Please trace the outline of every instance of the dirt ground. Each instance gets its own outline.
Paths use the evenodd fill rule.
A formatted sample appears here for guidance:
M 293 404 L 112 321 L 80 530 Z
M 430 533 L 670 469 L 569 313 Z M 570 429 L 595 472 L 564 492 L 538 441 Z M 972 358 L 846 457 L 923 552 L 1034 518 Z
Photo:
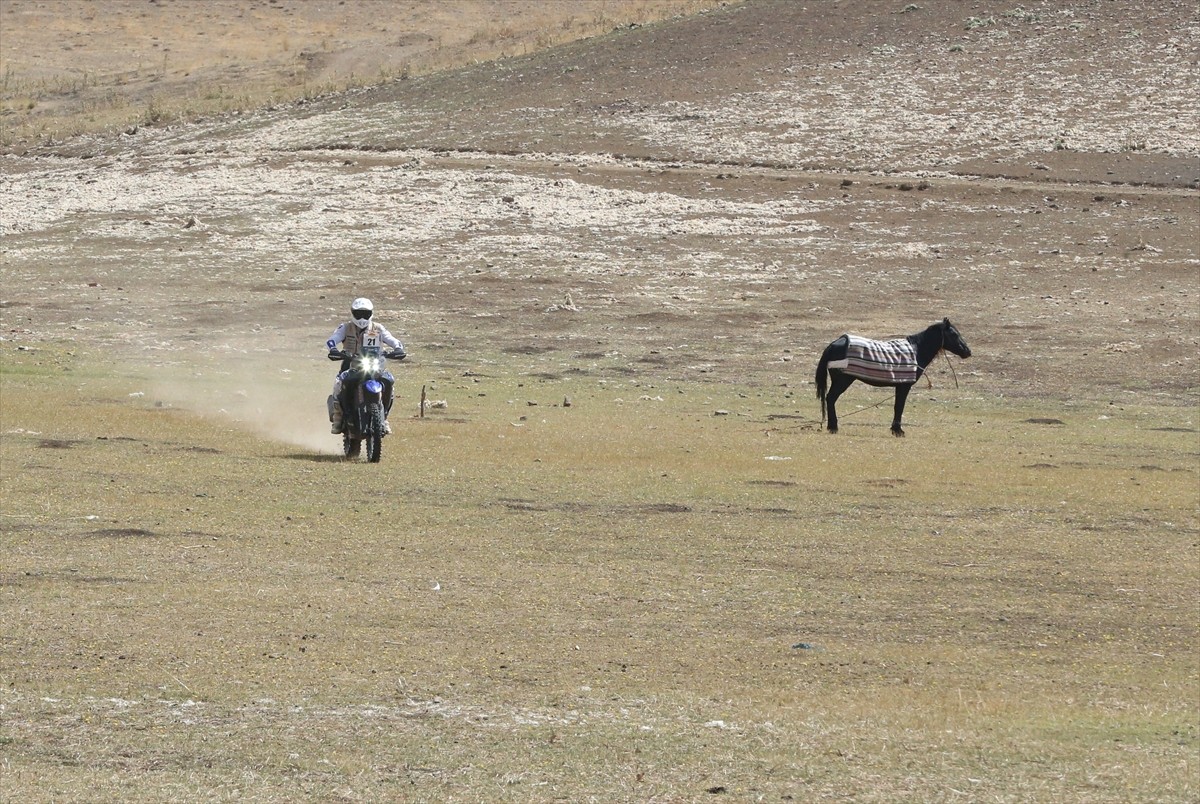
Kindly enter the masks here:
M 954 3 L 864 11 L 841 3 L 817 12 L 793 2 L 733 5 L 675 24 L 634 28 L 555 50 L 230 119 L 76 141 L 3 158 L 8 339 L 17 341 L 69 322 L 94 342 L 126 338 L 120 311 L 132 304 L 163 342 L 237 340 L 252 307 L 251 325 L 317 343 L 351 296 L 371 295 L 419 348 L 467 361 L 487 345 L 560 356 L 616 351 L 636 365 L 742 381 L 803 383 L 811 369 L 778 371 L 785 358 L 809 367 L 822 344 L 846 330 L 879 337 L 908 334 L 950 315 L 979 355 L 964 369 L 981 392 L 1059 397 L 1153 393 L 1193 403 L 1197 377 L 1196 292 L 1200 123 L 1191 97 L 1199 76 L 1188 34 L 1198 23 L 1188 3 L 1157 3 L 1133 21 L 1103 2 L 970 11 Z M 69 220 L 84 227 L 49 271 L 35 244 Z M 346 25 L 360 34 L 369 50 L 373 27 Z M 26 7 L 9 1 L 8 18 Z
M 686 734 L 674 764 L 704 780 L 720 757 L 754 755 L 737 781 L 670 779 L 647 795 L 638 757 L 565 790 L 655 800 L 846 793 L 868 800 L 953 798 L 1098 801 L 1193 795 L 1196 773 L 1195 669 L 1180 646 L 1195 640 L 1196 500 L 1186 501 L 1197 470 L 1200 391 L 1200 14 L 1193 3 L 889 3 L 750 1 L 543 49 L 534 35 L 501 60 L 401 75 L 410 48 L 505 39 L 487 20 L 537 4 L 559 32 L 637 3 L 455 4 L 467 17 L 430 13 L 446 4 L 168 2 L 84 4 L 97 19 L 56 53 L 104 74 L 121 30 L 140 35 L 173 92 L 197 91 L 247 72 L 294 69 L 296 51 L 328 53 L 310 64 L 387 73 L 382 84 L 237 113 L 15 146 L 0 156 L 0 343 L 9 391 L 4 535 L 20 541 L 19 567 L 0 580 L 14 607 L 33 587 L 56 616 L 74 617 L 74 594 L 123 594 L 133 569 L 92 570 L 85 588 L 58 594 L 59 563 L 103 561 L 103 549 L 176 584 L 228 570 L 212 620 L 175 635 L 170 612 L 191 611 L 178 590 L 149 627 L 177 652 L 160 656 L 149 638 L 137 648 L 191 683 L 183 662 L 225 624 L 252 642 L 307 617 L 286 607 L 302 576 L 337 660 L 280 671 L 274 647 L 244 665 L 262 697 L 229 686 L 193 715 L 174 703 L 147 722 L 171 733 L 183 767 L 219 796 L 225 775 L 193 768 L 190 725 L 200 722 L 287 779 L 314 783 L 317 799 L 370 790 L 348 765 L 329 771 L 304 730 L 316 720 L 346 741 L 385 739 L 368 722 L 381 698 L 348 636 L 379 636 L 384 610 L 427 640 L 379 648 L 380 663 L 409 661 L 407 705 L 383 713 L 388 728 L 413 729 L 414 764 L 371 769 L 395 784 L 454 784 L 453 774 L 511 779 L 493 800 L 552 800 L 519 784 L 526 743 L 452 725 L 481 722 L 489 695 L 511 702 L 514 730 L 588 721 L 594 750 L 555 753 L 574 725 L 535 735 L 564 764 L 641 738 L 627 711 L 645 706 L 654 735 Z M 413 441 L 428 453 L 385 456 L 384 478 L 415 491 L 403 546 L 374 533 L 358 551 L 320 520 L 326 484 L 345 482 L 323 414 L 330 373 L 323 343 L 355 296 L 367 296 L 414 357 L 400 382 L 411 397 L 425 384 L 448 408 Z M 910 399 L 903 442 L 886 436 L 886 394 L 857 386 L 843 396 L 843 433 L 818 437 L 812 372 L 823 346 L 845 331 L 881 338 L 912 334 L 949 316 L 975 352 L 969 361 L 942 362 Z M 53 680 L 10 682 L 8 744 L 26 746 L 22 791 L 47 767 L 74 769 Z M 59 370 L 105 438 L 76 432 L 71 410 L 50 411 L 36 427 L 26 377 Z M 862 665 L 813 651 L 798 682 L 790 662 L 809 637 L 787 639 L 788 658 L 769 652 L 786 631 L 784 611 L 823 623 L 822 644 L 868 645 Z M 55 34 L 68 26 L 51 4 L 0 0 L 4 63 L 32 64 L 45 46 L 14 56 L 13 17 Z M 137 688 L 96 659 L 87 676 L 104 706 L 88 735 L 115 729 Z M 88 460 L 83 486 L 101 514 L 54 525 L 54 474 Z M 8 644 L 16 679 L 70 638 L 65 618 Z M 445 606 L 462 626 L 440 631 L 422 561 L 471 590 Z M 187 410 L 223 424 L 185 447 L 159 432 L 164 415 Z M 508 615 L 528 640 L 476 673 L 472 646 L 495 643 Z M 876 695 L 898 713 L 869 748 L 835 728 L 840 716 L 878 725 Z M 395 507 L 385 491 L 357 489 L 345 520 L 361 526 Z M 754 699 L 749 749 L 720 702 Z M 608 405 L 580 424 L 560 405 L 568 392 Z M 263 503 L 242 513 L 214 499 L 228 481 Z M 179 521 L 185 552 L 138 548 Z M 250 556 L 235 567 L 196 543 L 223 538 Z M 82 767 L 127 767 L 89 736 Z M 254 754 L 282 724 L 295 759 Z M 937 718 L 990 724 L 958 746 Z M 229 31 L 251 24 L 283 67 Z M 390 566 L 404 576 L 395 600 L 374 600 Z M 605 625 L 581 644 L 570 630 L 575 614 Z M 955 673 L 966 666 L 981 695 L 970 710 Z M 238 42 L 213 63 L 204 45 L 219 32 Z M 500 744 L 512 752 L 496 775 L 479 758 Z M 590 714 L 556 719 L 580 688 Z M 44 551 L 30 520 L 70 546 Z M 804 706 L 828 729 L 810 746 Z M 287 448 L 238 444 L 246 428 Z M 163 461 L 164 475 L 138 464 L 141 447 Z M 1025 751 L 1026 715 L 1045 740 Z M 863 755 L 889 757 L 880 782 Z M 812 768 L 787 765 L 818 744 Z M 327 44 L 298 42 L 327 25 Z M 847 484 L 876 495 L 854 505 Z M 528 583 L 542 571 L 562 589 Z M 149 75 L 131 89 L 152 98 Z M 879 550 L 880 531 L 903 543 Z M 563 428 L 535 436 L 539 419 Z

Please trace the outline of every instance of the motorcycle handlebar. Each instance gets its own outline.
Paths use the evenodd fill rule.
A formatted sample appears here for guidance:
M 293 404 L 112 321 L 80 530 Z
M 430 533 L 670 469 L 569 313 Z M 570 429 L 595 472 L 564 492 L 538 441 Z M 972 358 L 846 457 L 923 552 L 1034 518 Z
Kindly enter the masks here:
M 332 361 L 338 361 L 347 359 L 350 357 L 346 352 L 338 350 L 330 350 L 328 353 L 328 359 Z M 383 353 L 383 357 L 389 360 L 402 361 L 407 358 L 407 353 L 403 351 L 395 351 L 388 353 Z

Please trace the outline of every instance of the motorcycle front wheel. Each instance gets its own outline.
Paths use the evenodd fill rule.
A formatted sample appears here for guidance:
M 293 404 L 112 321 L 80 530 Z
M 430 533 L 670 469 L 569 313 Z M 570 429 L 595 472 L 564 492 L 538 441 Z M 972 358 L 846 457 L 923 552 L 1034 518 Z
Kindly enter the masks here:
M 366 445 L 368 462 L 375 463 L 380 461 L 381 453 L 384 417 L 382 406 L 373 402 L 366 407 L 365 416 L 366 423 L 364 437 Z

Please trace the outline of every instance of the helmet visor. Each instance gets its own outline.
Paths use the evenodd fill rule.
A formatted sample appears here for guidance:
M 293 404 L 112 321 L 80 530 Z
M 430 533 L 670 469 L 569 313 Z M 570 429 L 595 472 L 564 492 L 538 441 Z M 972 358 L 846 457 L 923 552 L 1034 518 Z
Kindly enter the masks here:
M 352 311 L 353 318 L 358 320 L 371 319 L 373 310 L 366 310 L 356 309 Z

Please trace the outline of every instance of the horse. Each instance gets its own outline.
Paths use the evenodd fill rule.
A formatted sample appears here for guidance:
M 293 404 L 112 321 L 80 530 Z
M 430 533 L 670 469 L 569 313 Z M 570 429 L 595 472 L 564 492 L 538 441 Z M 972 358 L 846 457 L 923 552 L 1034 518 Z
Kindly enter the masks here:
M 971 350 L 947 317 L 919 333 L 895 340 L 876 341 L 849 334 L 842 335 L 826 347 L 816 367 L 816 389 L 821 408 L 823 425 L 828 413 L 828 432 L 835 433 L 839 430 L 835 405 L 837 399 L 856 379 L 873 386 L 895 387 L 894 416 L 890 430 L 897 438 L 905 435 L 901 421 L 907 397 L 913 386 L 943 349 L 965 359 L 971 357 Z M 827 373 L 830 380 L 827 393 Z

